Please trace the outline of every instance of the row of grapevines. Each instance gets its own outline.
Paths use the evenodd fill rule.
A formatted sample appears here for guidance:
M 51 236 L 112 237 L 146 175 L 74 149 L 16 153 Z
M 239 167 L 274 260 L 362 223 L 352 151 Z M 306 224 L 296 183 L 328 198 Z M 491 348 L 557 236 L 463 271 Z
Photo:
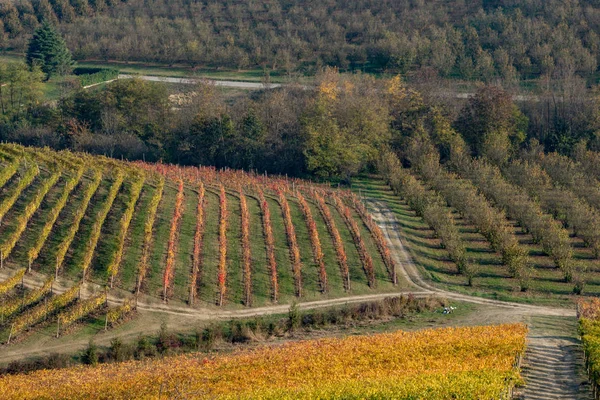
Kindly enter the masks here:
M 60 173 L 53 173 L 49 179 L 45 180 L 34 196 L 30 203 L 25 208 L 24 212 L 17 217 L 15 229 L 11 234 L 7 240 L 0 245 L 0 252 L 4 258 L 9 257 L 24 231 L 25 231 L 30 220 L 38 209 L 47 194 L 60 178 Z
M 82 279 L 85 281 L 88 269 L 91 264 L 99 238 L 100 238 L 102 227 L 117 196 L 124 180 L 124 173 L 119 169 L 109 190 L 108 195 L 96 217 L 96 219 L 92 227 L 91 236 L 87 244 L 81 266 L 82 274 Z
M 102 180 L 102 174 L 100 170 L 93 170 L 94 176 L 92 182 L 86 187 L 82 201 L 78 208 L 76 209 L 74 219 L 68 230 L 67 234 L 60 244 L 57 250 L 56 258 L 55 274 L 57 278 L 67 252 L 79 229 L 80 224 L 85 214 L 91 199 L 96 192 Z
M 251 279 L 252 269 L 252 262 L 250 244 L 250 217 L 245 194 L 241 188 L 239 192 L 241 213 L 241 228 L 242 250 L 242 264 L 244 288 L 244 302 L 246 306 L 251 306 L 252 300 L 252 283 Z
M 347 262 L 347 256 L 344 248 L 344 244 L 336 225 L 335 221 L 332 216 L 329 208 L 322 196 L 316 190 L 312 190 L 312 195 L 327 226 L 330 235 L 333 241 L 336 252 L 337 259 L 339 264 L 345 291 L 350 291 L 351 288 L 349 272 L 349 268 Z
M 6 294 L 21 282 L 25 274 L 26 269 L 20 269 L 12 276 L 6 279 L 0 283 L 0 296 L 4 296 Z
M 403 197 L 411 208 L 433 229 L 452 260 L 457 265 L 458 273 L 465 275 L 471 284 L 474 272 L 467 256 L 466 246 L 460 235 L 458 228 L 452 215 L 442 202 L 439 195 L 428 193 L 421 183 L 406 170 L 402 166 L 396 155 L 390 152 L 383 155 L 378 166 L 379 171 L 395 193 Z
M 324 256 L 322 250 L 321 243 L 316 223 L 314 219 L 308 203 L 300 191 L 296 191 L 296 196 L 308 227 L 309 235 L 311 242 L 314 258 L 319 270 L 319 280 L 322 292 L 324 293 L 328 291 L 328 281 L 324 261 Z
M 7 164 L 9 165 L 4 166 L 0 172 L 0 188 L 2 188 L 14 175 L 18 170 L 20 164 L 20 160 L 18 159 L 14 159 Z
M 539 165 L 516 161 L 509 164 L 504 170 L 505 175 L 511 182 L 524 188 L 532 197 L 537 199 L 546 212 L 550 213 L 560 220 L 567 226 L 573 229 L 575 235 L 584 240 L 585 244 L 593 250 L 597 258 L 600 257 L 600 214 L 570 190 L 552 184 L 552 180 Z
M 153 229 L 156 218 L 157 210 L 161 201 L 163 193 L 165 180 L 162 176 L 157 176 L 157 183 L 156 188 L 148 208 L 148 215 L 144 227 L 144 237 L 142 255 L 138 265 L 138 269 L 136 289 L 136 294 L 139 294 L 140 289 L 146 275 L 148 269 L 150 256 L 153 240 Z
M 121 321 L 122 321 L 131 313 L 136 309 L 136 304 L 134 299 L 129 299 L 124 301 L 121 305 L 109 308 L 106 315 L 106 326 L 107 328 L 110 324 L 111 328 Z
M 374 240 L 386 266 L 390 278 L 395 286 L 397 283 L 397 271 L 396 264 L 392 256 L 388 246 L 387 241 L 381 230 L 367 210 L 363 203 L 355 196 L 351 194 L 351 200 L 354 207 L 375 240 Z
M 53 276 L 45 281 L 42 287 L 31 291 L 25 296 L 22 298 L 15 298 L 0 305 L 0 323 L 4 323 L 5 320 L 11 317 L 22 309 L 38 302 L 48 294 L 51 292 L 54 280 Z
M 333 199 L 336 207 L 343 218 L 346 224 L 349 229 L 354 242 L 357 249 L 370 287 L 375 287 L 375 274 L 373 261 L 366 247 L 360 232 L 359 227 L 352 215 L 350 208 L 343 203 L 339 196 L 333 194 Z
M 26 311 L 15 319 L 12 324 L 8 341 L 17 336 L 29 327 L 37 324 L 64 307 L 71 303 L 79 294 L 80 286 L 76 285 L 63 293 L 52 298 L 47 302 L 42 303 Z
M 224 304 L 226 292 L 227 270 L 227 229 L 228 215 L 226 194 L 224 186 L 220 185 L 219 203 L 220 207 L 219 224 L 219 253 L 218 274 L 217 278 L 218 286 L 218 298 L 217 303 L 220 307 Z
M 464 162 L 461 173 L 472 181 L 487 197 L 491 199 L 500 207 L 506 210 L 510 217 L 515 219 L 519 224 L 530 232 L 536 242 L 540 243 L 544 252 L 551 257 L 556 266 L 562 271 L 566 281 L 572 281 L 574 269 L 571 245 L 568 232 L 551 216 L 543 213 L 539 204 L 534 201 L 523 191 L 507 182 L 502 176 L 498 168 L 481 160 L 473 160 Z
M 39 169 L 36 163 L 28 167 L 24 175 L 20 177 L 19 181 L 8 197 L 5 198 L 0 204 L 0 224 L 6 214 L 12 207 L 17 200 L 20 195 L 33 181 L 39 173 Z
M 434 152 L 424 152 L 421 158 L 415 163 L 421 177 L 438 192 L 442 195 L 448 204 L 458 210 L 463 217 L 476 227 L 479 232 L 488 240 L 494 250 L 501 253 L 503 264 L 507 266 L 509 273 L 520 281 L 521 289 L 526 290 L 528 283 L 528 277 L 530 270 L 530 264 L 526 250 L 515 237 L 503 211 L 492 207 L 484 196 L 479 193 L 473 183 L 461 179 L 445 170 L 439 163 L 439 155 Z
M 270 210 L 269 206 L 265 198 L 263 191 L 257 185 L 257 189 L 262 217 L 263 227 L 263 232 L 265 237 L 266 249 L 271 287 L 271 298 L 274 303 L 278 301 L 279 290 L 277 271 L 277 265 L 275 255 L 275 242 L 273 234 Z
M 59 314 L 57 322 L 58 323 L 57 332 L 57 338 L 60 334 L 60 330 L 65 329 L 74 323 L 90 314 L 107 303 L 107 295 L 106 292 L 100 294 L 78 302 L 65 311 Z
M 194 237 L 194 242 L 192 262 L 192 268 L 190 284 L 190 296 L 189 303 L 193 304 L 197 293 L 197 289 L 201 278 L 202 250 L 205 226 L 205 212 L 204 208 L 205 204 L 205 190 L 203 182 L 198 182 L 198 201 L 197 206 L 196 227 Z
M 184 200 L 184 185 L 182 180 L 179 180 L 178 185 L 178 190 L 174 212 L 171 224 L 170 234 L 168 244 L 167 256 L 163 278 L 163 298 L 166 302 L 171 295 L 174 273 L 180 223 L 183 212 Z
M 296 297 L 302 297 L 302 277 L 301 275 L 302 267 L 299 247 L 297 242 L 297 238 L 291 215 L 290 207 L 285 194 L 283 191 L 279 191 L 278 194 L 285 225 L 286 233 L 289 245 L 290 258 L 292 263 L 292 270 L 294 278 Z
M 117 249 L 109 263 L 108 268 L 108 272 L 110 275 L 110 286 L 112 289 L 115 276 L 118 274 L 124 250 L 126 236 L 135 210 L 135 207 L 139 198 L 145 181 L 145 177 L 136 171 L 129 193 L 129 197 L 127 202 L 125 211 L 120 220 L 118 237 L 117 240 Z
M 35 238 L 35 242 L 28 252 L 28 256 L 29 268 L 31 268 L 32 263 L 38 258 L 39 254 L 51 232 L 54 225 L 58 219 L 61 212 L 67 203 L 71 193 L 78 184 L 82 177 L 85 169 L 81 167 L 77 169 L 75 174 L 68 179 L 61 195 L 50 211 L 50 214 L 40 234 Z

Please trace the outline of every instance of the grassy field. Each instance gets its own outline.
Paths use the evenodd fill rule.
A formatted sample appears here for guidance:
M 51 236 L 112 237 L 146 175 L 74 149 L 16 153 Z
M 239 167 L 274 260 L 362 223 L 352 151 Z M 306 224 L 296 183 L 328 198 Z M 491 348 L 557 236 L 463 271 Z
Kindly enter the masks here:
M 76 63 L 77 67 L 98 68 L 113 68 L 117 69 L 124 74 L 130 74 L 160 76 L 171 77 L 193 77 L 220 80 L 262 82 L 265 78 L 265 72 L 261 69 L 238 70 L 234 69 L 227 69 L 205 68 L 199 67 L 195 68 L 185 65 L 176 65 L 170 66 L 159 64 L 132 62 L 106 61 L 97 60 L 81 60 Z M 24 55 L 17 54 L 5 53 L 0 56 L 0 62 L 13 62 L 24 61 Z M 278 71 L 269 71 L 270 81 L 274 83 L 280 83 L 284 82 L 288 79 Z

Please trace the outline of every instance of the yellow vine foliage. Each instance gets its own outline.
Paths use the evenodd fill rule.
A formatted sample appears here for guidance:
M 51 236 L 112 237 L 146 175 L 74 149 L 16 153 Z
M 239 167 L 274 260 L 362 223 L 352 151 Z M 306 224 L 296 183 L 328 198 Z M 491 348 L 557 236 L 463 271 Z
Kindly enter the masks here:
M 0 305 L 0 322 L 1 322 L 15 314 L 23 308 L 35 303 L 39 301 L 51 291 L 52 285 L 54 281 L 54 277 L 51 277 L 45 282 L 41 288 L 30 291 L 24 298 L 15 298 L 10 301 L 5 302 Z
M 201 354 L 179 356 L 146 362 L 128 362 L 89 367 L 82 366 L 73 368 L 38 371 L 28 374 L 0 377 L 0 398 L 8 400 L 41 398 L 64 399 L 129 399 L 133 398 L 154 399 L 165 398 L 210 399 L 315 399 L 369 398 L 420 399 L 497 399 L 508 398 L 509 388 L 522 379 L 514 363 L 524 351 L 527 328 L 521 324 L 493 326 L 432 329 L 413 332 L 398 332 L 366 336 L 355 336 L 295 342 L 280 346 L 268 347 L 208 358 Z
M 24 212 L 17 217 L 14 230 L 7 240 L 0 245 L 0 251 L 5 258 L 9 256 L 26 229 L 29 222 L 50 190 L 60 178 L 60 173 L 54 173 L 50 178 L 44 181 L 40 188 L 39 188 L 31 202 L 26 206 Z
M 577 305 L 577 314 L 579 318 L 579 330 L 582 340 L 583 348 L 585 356 L 587 371 L 595 392 L 600 388 L 600 299 L 592 297 L 584 300 L 580 300 Z
M 121 218 L 120 222 L 118 239 L 117 244 L 117 250 L 107 268 L 110 275 L 110 285 L 112 289 L 114 277 L 118 274 L 124 250 L 126 236 L 135 210 L 135 207 L 139 198 L 144 184 L 145 178 L 144 174 L 136 170 L 132 170 L 133 180 L 129 192 L 129 196 L 125 212 Z
M 17 172 L 20 163 L 20 159 L 14 159 L 14 160 L 8 163 L 8 165 L 3 166 L 1 171 L 0 172 L 0 188 L 4 186 L 9 179 Z
M 138 274 L 136 288 L 136 292 L 139 293 L 139 291 L 146 275 L 148 269 L 150 256 L 153 240 L 153 229 L 156 218 L 157 210 L 161 201 L 163 193 L 165 181 L 164 177 L 160 176 L 157 176 L 157 181 L 156 188 L 147 211 L 148 215 L 144 227 L 144 239 L 142 252 L 142 256 L 138 265 Z
M 79 167 L 74 175 L 68 179 L 61 195 L 57 202 L 53 205 L 46 223 L 36 239 L 36 243 L 28 250 L 28 259 L 30 265 L 37 259 L 59 216 L 62 210 L 66 205 L 70 197 L 71 193 L 79 183 L 83 175 L 85 169 L 83 167 Z
M 56 275 L 58 275 L 67 252 L 79 229 L 80 224 L 85 214 L 91 199 L 96 192 L 102 180 L 102 174 L 100 170 L 94 170 L 93 181 L 86 187 L 82 201 L 75 212 L 73 223 L 72 223 L 66 236 L 60 244 L 57 251 L 56 258 Z
M 22 192 L 30 185 L 39 173 L 39 167 L 35 164 L 28 167 L 24 174 L 16 185 L 15 189 L 11 193 L 10 195 L 3 200 L 0 204 L 0 222 L 9 210 L 10 210 L 17 200 Z
M 121 305 L 109 308 L 106 315 L 107 323 L 113 326 L 117 323 L 122 320 L 128 315 L 136 309 L 136 304 L 134 299 L 127 299 Z
M 80 286 L 78 284 L 59 295 L 51 298 L 48 302 L 40 304 L 19 315 L 14 321 L 11 326 L 11 335 L 14 337 L 29 327 L 34 325 L 40 322 L 52 314 L 71 303 L 78 295 Z
M 85 254 L 81 266 L 83 279 L 85 280 L 88 268 L 91 265 L 97 244 L 100 238 L 102 227 L 118 194 L 124 180 L 124 174 L 122 170 L 117 170 L 114 180 L 109 190 L 109 192 L 100 210 L 97 215 L 96 221 L 92 227 L 92 233 L 85 251 Z
M 103 293 L 77 303 L 67 310 L 61 313 L 58 317 L 60 329 L 64 329 L 71 325 L 82 318 L 88 315 L 105 304 L 107 299 L 106 293 Z
M 14 275 L 1 282 L 0 283 L 0 296 L 4 295 L 14 288 L 16 285 L 20 283 L 24 275 L 25 275 L 26 269 L 22 269 L 17 271 Z

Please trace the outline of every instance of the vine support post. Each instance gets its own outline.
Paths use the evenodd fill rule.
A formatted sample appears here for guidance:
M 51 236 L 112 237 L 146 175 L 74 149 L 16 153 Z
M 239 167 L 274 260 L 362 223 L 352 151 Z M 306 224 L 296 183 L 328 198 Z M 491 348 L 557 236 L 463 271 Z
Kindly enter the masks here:
M 11 344 L 10 343 L 12 336 L 14 328 L 14 324 L 15 323 L 11 324 L 11 328 L 9 334 L 7 342 L 7 344 Z

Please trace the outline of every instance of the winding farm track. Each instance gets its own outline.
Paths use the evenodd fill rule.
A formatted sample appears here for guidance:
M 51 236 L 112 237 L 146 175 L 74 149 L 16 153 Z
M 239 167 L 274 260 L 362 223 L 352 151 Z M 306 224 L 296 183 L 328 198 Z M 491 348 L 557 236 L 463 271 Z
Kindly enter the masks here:
M 591 390 L 582 370 L 583 364 L 581 347 L 578 340 L 563 333 L 562 329 L 531 324 L 526 353 L 522 364 L 523 374 L 526 384 L 523 390 L 516 394 L 515 398 L 527 400 L 564 399 L 582 400 L 593 399 Z M 446 291 L 433 287 L 423 280 L 411 256 L 404 247 L 399 225 L 392 211 L 383 202 L 368 200 L 369 208 L 375 220 L 384 232 L 401 268 L 404 278 L 422 291 L 452 299 L 481 304 L 485 303 L 509 309 L 514 322 L 526 320 L 530 317 L 576 317 L 575 310 L 571 309 L 536 306 L 482 299 Z M 551 323 L 562 324 L 560 320 Z
M 582 372 L 582 355 L 578 339 L 564 334 L 564 330 L 556 330 L 538 327 L 532 322 L 528 339 L 528 347 L 523 364 L 523 370 L 526 386 L 515 398 L 524 399 L 592 399 L 591 391 Z M 477 304 L 481 306 L 470 322 L 479 325 L 507 322 L 530 322 L 534 318 L 548 318 L 552 324 L 561 324 L 561 318 L 574 320 L 576 314 L 574 308 L 558 308 L 514 303 L 476 297 L 447 291 L 434 287 L 424 280 L 403 242 L 401 228 L 392 211 L 382 201 L 366 200 L 368 207 L 387 239 L 394 258 L 400 267 L 399 274 L 412 288 L 408 291 L 416 296 L 438 296 L 453 300 Z M 187 321 L 188 325 L 194 322 L 221 319 L 243 318 L 287 313 L 289 306 L 285 304 L 247 309 L 227 310 L 192 308 L 158 302 L 147 302 L 139 301 L 138 306 L 139 311 L 172 317 L 179 321 Z M 19 358 L 83 348 L 88 344 L 87 339 L 72 339 L 68 341 L 50 341 L 40 346 L 5 348 L 0 353 L 0 363 Z M 299 309 L 314 309 L 382 299 L 394 294 L 381 293 L 299 303 Z M 116 336 L 133 338 L 158 327 L 144 324 L 128 331 L 127 335 L 111 332 L 103 333 L 101 339 L 107 341 Z M 36 273 L 25 276 L 24 285 L 38 288 L 44 277 Z M 100 286 L 87 283 L 82 291 L 82 296 L 87 297 L 91 292 L 101 290 Z M 119 304 L 123 299 L 110 295 L 109 303 Z M 0 279 L 4 279 L 12 273 L 0 269 Z M 67 288 L 57 283 L 54 289 L 58 294 Z

